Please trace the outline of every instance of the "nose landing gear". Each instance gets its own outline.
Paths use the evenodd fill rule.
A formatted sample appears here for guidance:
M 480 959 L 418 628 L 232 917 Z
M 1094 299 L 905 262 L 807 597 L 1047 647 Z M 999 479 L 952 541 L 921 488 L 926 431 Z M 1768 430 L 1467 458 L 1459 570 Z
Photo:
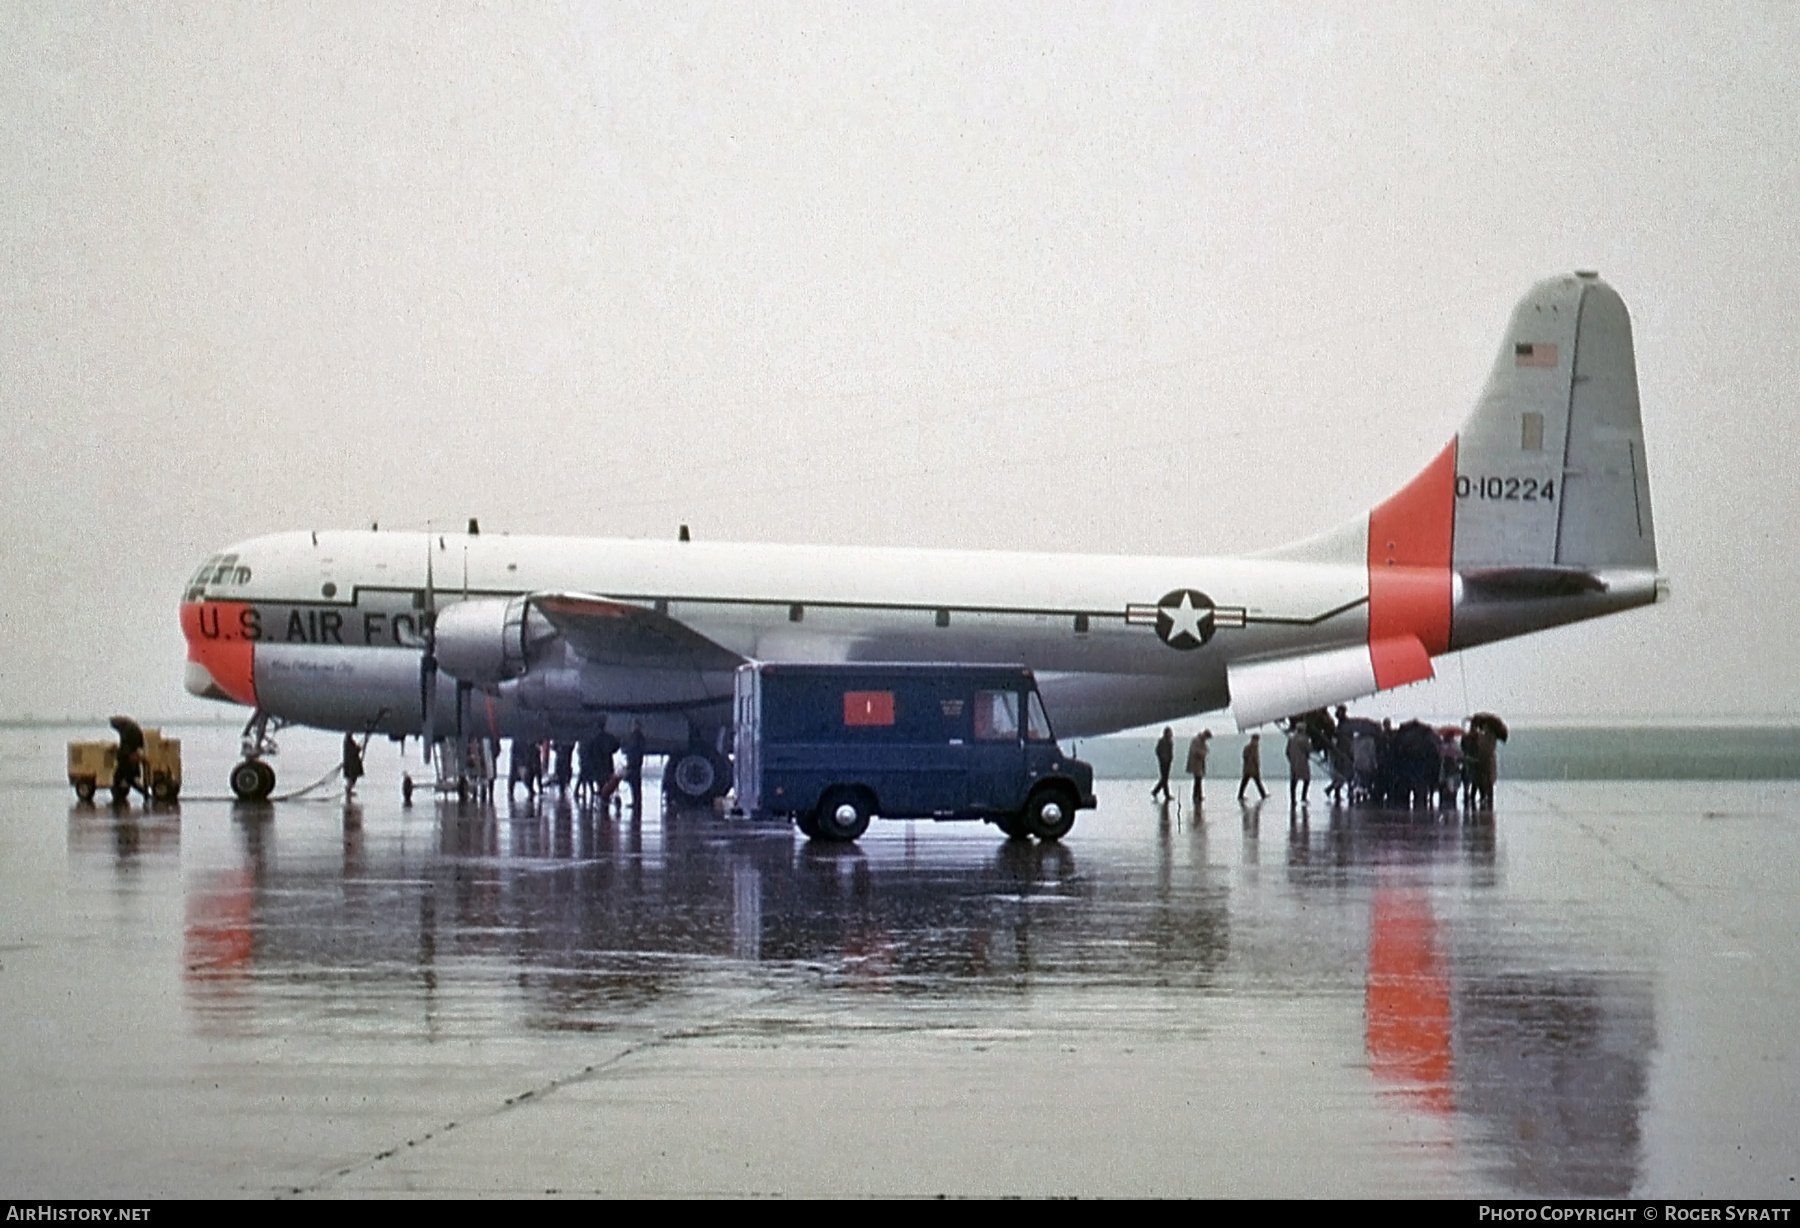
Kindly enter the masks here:
M 277 753 L 278 747 L 272 735 L 273 727 L 278 729 L 280 724 L 259 709 L 250 717 L 241 736 L 241 751 L 244 757 L 232 770 L 229 777 L 229 785 L 234 796 L 240 801 L 265 801 L 271 796 L 276 783 L 276 773 L 265 757 Z

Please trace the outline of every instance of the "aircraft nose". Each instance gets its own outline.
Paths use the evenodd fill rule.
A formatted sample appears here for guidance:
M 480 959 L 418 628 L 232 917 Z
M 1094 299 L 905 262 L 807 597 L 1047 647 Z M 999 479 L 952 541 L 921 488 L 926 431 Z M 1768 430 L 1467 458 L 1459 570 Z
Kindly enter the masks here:
M 236 553 L 211 555 L 194 574 L 184 591 L 179 611 L 182 631 L 188 647 L 183 686 L 190 694 L 251 705 L 256 703 L 254 676 L 254 642 L 257 632 L 256 610 L 243 600 L 231 600 L 238 588 L 249 580 L 252 570 Z

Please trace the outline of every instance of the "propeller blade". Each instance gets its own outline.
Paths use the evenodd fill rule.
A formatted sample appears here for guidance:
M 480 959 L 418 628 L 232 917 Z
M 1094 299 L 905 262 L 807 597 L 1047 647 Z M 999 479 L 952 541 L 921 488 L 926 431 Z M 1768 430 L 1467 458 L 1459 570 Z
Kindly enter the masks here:
M 435 589 L 434 566 L 430 526 L 428 521 L 425 542 L 427 550 L 427 562 L 424 607 L 421 614 L 423 649 L 420 662 L 422 730 L 425 746 L 425 759 L 428 764 L 434 761 L 436 746 L 436 699 L 438 666 L 435 651 Z

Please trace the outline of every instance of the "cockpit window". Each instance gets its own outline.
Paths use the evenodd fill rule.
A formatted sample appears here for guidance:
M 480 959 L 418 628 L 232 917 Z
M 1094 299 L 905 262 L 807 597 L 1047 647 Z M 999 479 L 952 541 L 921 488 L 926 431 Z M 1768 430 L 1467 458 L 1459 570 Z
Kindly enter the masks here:
M 239 555 L 234 554 L 219 556 L 209 583 L 216 585 L 240 585 L 248 582 L 251 574 L 249 567 L 238 564 Z
M 184 595 L 184 601 L 201 600 L 209 587 L 243 585 L 250 581 L 252 573 L 250 567 L 239 562 L 238 554 L 213 555 L 199 568 L 191 579 Z

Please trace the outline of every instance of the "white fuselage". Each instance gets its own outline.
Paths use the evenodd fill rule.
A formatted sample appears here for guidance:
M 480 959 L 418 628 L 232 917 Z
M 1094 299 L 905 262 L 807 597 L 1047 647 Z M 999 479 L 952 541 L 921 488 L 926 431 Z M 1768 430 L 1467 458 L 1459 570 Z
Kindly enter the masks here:
M 253 643 L 256 702 L 272 715 L 305 723 L 417 733 L 421 717 L 417 681 L 422 609 L 475 598 L 576 591 L 654 609 L 742 658 L 770 661 L 942 661 L 1016 663 L 1035 669 L 1057 728 L 1067 736 L 1099 733 L 1225 706 L 1227 662 L 1360 642 L 1367 635 L 1368 574 L 1363 566 L 1246 559 L 1196 559 L 382 532 L 285 533 L 248 541 L 215 556 L 187 591 L 187 604 L 204 603 L 200 637 L 239 635 Z M 1206 596 L 1217 608 L 1204 637 L 1159 634 L 1157 602 L 1184 588 Z M 631 677 L 619 677 L 619 708 L 653 710 L 659 705 Z M 210 681 L 190 665 L 189 689 L 204 694 Z M 717 700 L 730 695 L 728 677 L 705 689 Z M 1175 616 L 1190 619 L 1207 612 L 1175 603 Z

